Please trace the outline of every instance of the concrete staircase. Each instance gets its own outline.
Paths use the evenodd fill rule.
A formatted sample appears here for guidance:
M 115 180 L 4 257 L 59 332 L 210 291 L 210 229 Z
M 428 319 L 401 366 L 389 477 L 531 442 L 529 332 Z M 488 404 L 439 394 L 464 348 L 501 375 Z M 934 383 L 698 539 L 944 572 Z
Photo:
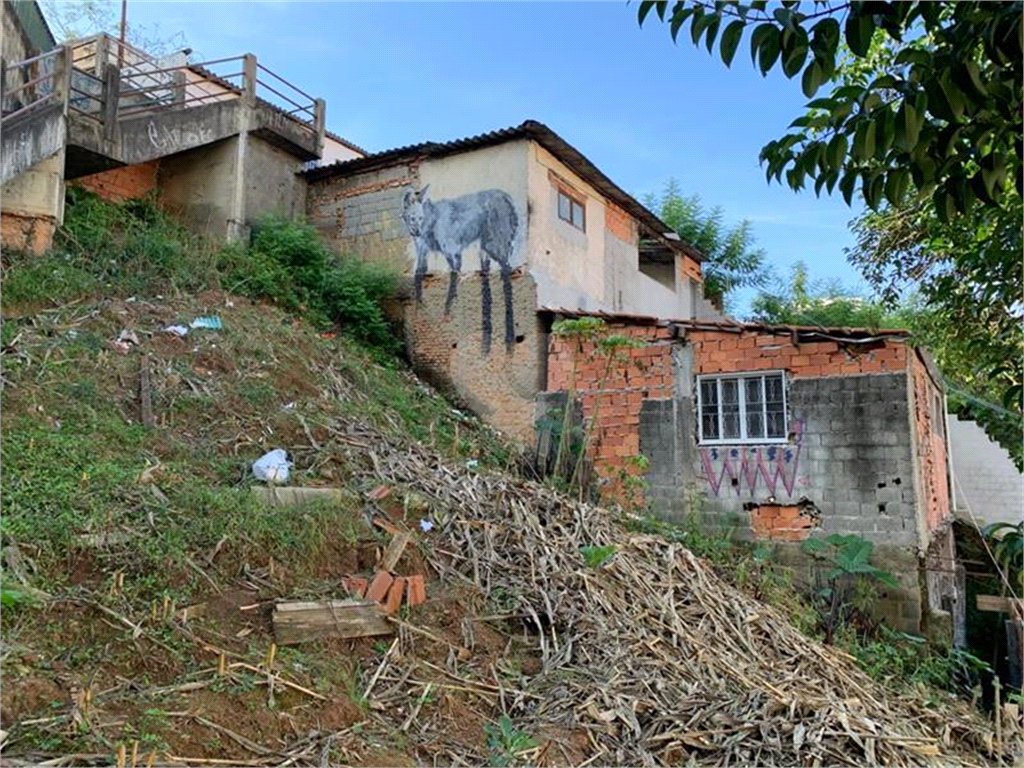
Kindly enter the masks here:
M 32 213 L 42 208 L 59 223 L 62 213 L 63 182 L 123 166 L 174 157 L 239 136 L 235 165 L 243 167 L 247 135 L 256 136 L 299 164 L 322 156 L 325 121 L 325 101 L 313 98 L 258 63 L 252 54 L 198 64 L 187 64 L 182 57 L 160 60 L 106 35 L 96 35 L 27 60 L 6 65 L 0 83 L 20 82 L 0 93 L 4 113 L 0 125 L 0 184 L 4 184 L 4 213 L 19 205 Z M 240 202 L 228 220 L 244 218 L 244 205 Z M 59 175 L 59 190 L 52 183 L 55 173 Z M 40 200 L 47 195 L 52 201 L 48 207 Z

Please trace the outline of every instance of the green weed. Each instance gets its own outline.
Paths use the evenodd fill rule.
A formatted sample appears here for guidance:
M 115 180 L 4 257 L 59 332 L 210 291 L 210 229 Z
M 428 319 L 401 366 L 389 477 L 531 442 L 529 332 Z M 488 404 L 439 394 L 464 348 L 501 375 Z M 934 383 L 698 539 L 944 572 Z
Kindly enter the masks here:
M 518 765 L 521 759 L 521 754 L 537 747 L 537 742 L 525 732 L 514 727 L 510 718 L 506 715 L 502 715 L 499 719 L 496 727 L 490 723 L 485 723 L 485 729 L 488 739 L 488 744 L 491 754 L 491 765 L 500 767 Z

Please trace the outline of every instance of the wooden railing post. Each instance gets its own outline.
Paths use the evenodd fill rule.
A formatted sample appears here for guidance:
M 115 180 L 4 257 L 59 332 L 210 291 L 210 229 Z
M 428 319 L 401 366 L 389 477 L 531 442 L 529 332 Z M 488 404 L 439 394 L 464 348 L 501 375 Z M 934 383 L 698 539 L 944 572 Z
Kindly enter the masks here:
M 255 55 L 248 53 L 244 55 L 243 80 L 243 100 L 247 106 L 254 107 L 256 103 L 257 73 L 257 60 Z

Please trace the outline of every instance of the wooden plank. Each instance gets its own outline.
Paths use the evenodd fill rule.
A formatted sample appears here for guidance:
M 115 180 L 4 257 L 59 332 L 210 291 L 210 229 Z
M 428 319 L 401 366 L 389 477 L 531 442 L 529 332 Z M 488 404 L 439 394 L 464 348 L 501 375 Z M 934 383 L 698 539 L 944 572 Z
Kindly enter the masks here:
M 1011 613 L 1015 612 L 1019 615 L 1024 604 L 1024 600 L 1003 597 L 991 595 L 976 595 L 976 606 L 978 611 L 993 612 L 1000 612 Z
M 394 536 L 382 555 L 380 567 L 385 571 L 392 572 L 400 559 L 407 545 L 412 538 L 412 534 L 408 532 L 400 532 Z
M 275 606 L 275 611 L 285 612 L 300 611 L 308 611 L 317 610 L 323 608 L 332 608 L 336 609 L 365 606 L 372 606 L 376 603 L 372 601 L 360 599 L 342 599 L 344 600 L 316 601 L 293 601 L 277 603 Z
M 273 616 L 275 640 L 280 645 L 295 644 L 311 640 L 330 637 L 351 638 L 392 634 L 393 628 L 380 606 L 373 602 L 360 600 L 283 603 L 276 606 Z

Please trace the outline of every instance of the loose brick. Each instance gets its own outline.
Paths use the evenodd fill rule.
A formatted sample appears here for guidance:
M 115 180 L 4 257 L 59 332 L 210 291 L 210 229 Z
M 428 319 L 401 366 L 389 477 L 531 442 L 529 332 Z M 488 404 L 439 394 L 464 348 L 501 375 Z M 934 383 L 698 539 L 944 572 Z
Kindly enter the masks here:
M 379 602 L 383 601 L 391 587 L 393 580 L 392 576 L 384 571 L 378 571 L 369 586 L 365 595 L 366 599 L 373 600 Z
M 391 615 L 395 615 L 400 608 L 405 591 L 406 583 L 406 578 L 402 577 L 396 577 L 390 587 L 384 608 L 385 612 Z
M 361 598 L 365 596 L 369 583 L 366 578 L 358 577 L 346 577 L 343 582 L 346 589 L 350 595 Z
M 426 601 L 425 581 L 423 575 L 414 575 L 407 578 L 408 604 L 412 607 L 425 603 Z

